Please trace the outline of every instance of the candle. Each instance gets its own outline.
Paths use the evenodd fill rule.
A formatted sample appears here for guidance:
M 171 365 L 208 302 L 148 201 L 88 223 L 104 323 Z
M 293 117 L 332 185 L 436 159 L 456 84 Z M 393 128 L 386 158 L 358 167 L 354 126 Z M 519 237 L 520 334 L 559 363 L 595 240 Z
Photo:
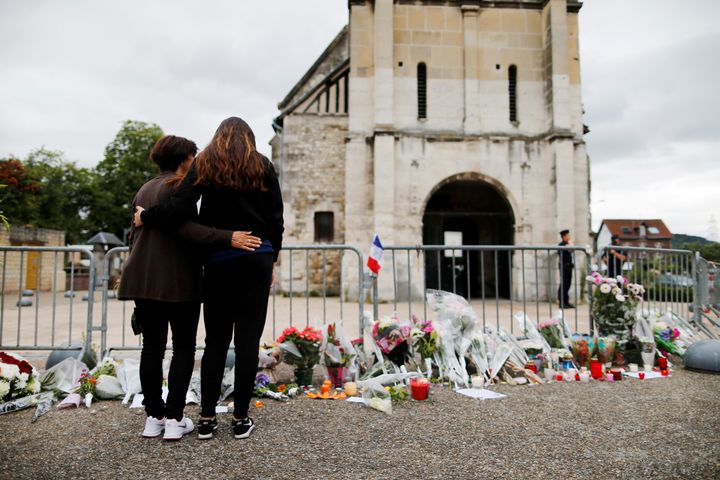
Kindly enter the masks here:
M 555 370 L 551 368 L 547 368 L 544 370 L 545 378 L 547 381 L 551 381 L 554 378 L 555 374 Z
M 666 357 L 658 357 L 658 366 L 660 370 L 664 370 L 668 368 L 668 362 Z
M 622 379 L 622 370 L 618 369 L 613 369 L 612 368 L 611 373 L 613 376 L 614 381 L 621 381 Z
M 602 376 L 602 365 L 600 361 L 596 360 L 591 360 L 590 365 L 590 370 L 592 378 L 597 379 L 601 378 Z
M 645 365 L 644 363 L 644 371 L 647 372 L 651 372 L 653 369 L 653 365 L 651 364 L 646 363 Z
M 614 381 L 614 376 L 613 374 L 608 372 L 606 375 L 606 381 L 610 381 L 610 382 Z
M 669 372 L 668 369 L 662 369 L 661 371 L 661 375 L 665 377 L 669 376 Z
M 630 372 L 637 372 L 638 370 L 638 364 L 632 363 L 628 365 L 629 367 Z
M 589 383 L 590 377 L 590 373 L 586 371 L 579 373 L 579 378 L 581 383 Z
M 638 377 L 639 375 L 639 379 L 643 380 L 645 377 L 645 372 L 639 372 Z
M 345 394 L 349 396 L 353 396 L 357 395 L 357 384 L 354 382 L 347 382 L 344 386 L 344 390 Z

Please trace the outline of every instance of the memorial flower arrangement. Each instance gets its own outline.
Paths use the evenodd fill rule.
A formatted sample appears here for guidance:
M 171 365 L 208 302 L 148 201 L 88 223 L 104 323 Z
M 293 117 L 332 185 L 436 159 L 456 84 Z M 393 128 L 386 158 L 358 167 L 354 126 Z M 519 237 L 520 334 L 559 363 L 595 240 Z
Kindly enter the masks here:
M 111 358 L 105 358 L 93 371 L 85 371 L 81 374 L 77 391 L 83 398 L 89 393 L 93 395 L 93 397 L 97 397 L 96 390 L 99 377 L 105 375 L 112 377 L 117 377 L 117 365 Z
M 0 403 L 8 401 L 13 399 L 35 394 L 40 392 L 41 386 L 37 372 L 28 361 L 17 355 L 4 352 L 0 352 Z
M 593 291 L 593 303 L 591 313 L 592 318 L 598 330 L 600 336 L 609 336 L 614 335 L 617 341 L 616 350 L 616 362 L 623 365 L 626 346 L 631 339 L 634 325 L 636 321 L 638 303 L 642 301 L 645 291 L 642 285 L 629 282 L 627 278 L 620 276 L 614 278 L 604 277 L 597 272 L 586 277 L 587 281 L 596 287 Z
M 323 359 L 325 366 L 329 368 L 336 368 L 347 367 L 350 363 L 355 355 L 354 350 L 350 351 L 344 343 L 346 343 L 341 337 L 338 332 L 335 324 L 332 323 L 327 326 L 326 342 L 324 346 Z
M 307 385 L 312 384 L 312 368 L 319 362 L 320 356 L 320 348 L 322 341 L 322 335 L 321 331 L 308 326 L 304 329 L 300 330 L 292 326 L 285 329 L 281 335 L 277 338 L 278 347 L 281 349 L 283 361 L 288 364 L 295 366 L 295 373 L 298 384 Z
M 385 319 L 381 321 L 376 321 L 373 326 L 372 333 L 373 340 L 382 352 L 390 361 L 399 366 L 404 364 L 405 360 L 409 354 L 408 340 L 411 339 L 411 327 L 408 325 L 400 325 L 399 320 L 395 315 L 389 319 Z
M 557 319 L 551 319 L 540 323 L 536 326 L 539 332 L 547 342 L 551 348 L 562 348 L 564 347 L 561 327 Z
M 673 354 L 683 356 L 685 352 L 685 348 L 677 343 L 675 342 L 681 335 L 680 330 L 676 327 L 672 327 L 664 322 L 657 322 L 654 327 L 654 339 L 658 349 L 665 353 Z
M 414 347 L 423 359 L 431 358 L 437 349 L 438 343 L 438 332 L 435 330 L 431 321 L 424 321 L 420 322 L 416 317 L 413 317 L 413 321 L 415 326 L 411 331 L 411 335 L 414 340 Z

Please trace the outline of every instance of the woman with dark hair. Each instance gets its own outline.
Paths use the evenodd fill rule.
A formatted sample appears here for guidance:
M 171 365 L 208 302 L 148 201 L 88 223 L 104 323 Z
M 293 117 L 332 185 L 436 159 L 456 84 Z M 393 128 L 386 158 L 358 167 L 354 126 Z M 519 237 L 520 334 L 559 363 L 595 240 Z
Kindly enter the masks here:
M 135 300 L 135 318 L 143 335 L 140 368 L 140 378 L 147 416 L 143 436 L 156 437 L 163 433 L 166 440 L 178 440 L 194 429 L 192 421 L 184 417 L 185 399 L 195 360 L 195 350 L 201 298 L 202 262 L 198 255 L 198 247 L 189 241 L 197 242 L 211 248 L 239 247 L 254 241 L 247 233 L 220 230 L 187 221 L 177 225 L 176 232 L 159 229 L 131 229 L 130 242 L 130 253 L 124 266 L 118 295 L 121 300 Z M 133 206 L 151 207 L 170 198 L 172 191 L 191 163 L 197 150 L 195 143 L 185 138 L 169 135 L 157 140 L 150 153 L 150 158 L 161 170 L 160 175 L 147 182 L 140 188 L 133 201 Z M 162 400 L 163 363 L 169 326 L 171 330 L 173 350 L 169 373 L 167 403 Z M 194 219 L 198 214 L 187 217 Z
M 219 397 L 226 355 L 234 332 L 235 359 L 234 408 L 232 426 L 235 438 L 247 438 L 254 428 L 254 422 L 247 416 L 257 370 L 259 344 L 265 321 L 269 292 L 273 279 L 273 264 L 277 259 L 281 248 L 283 229 L 283 205 L 278 179 L 272 163 L 256 150 L 254 134 L 245 121 L 231 116 L 221 123 L 208 146 L 199 154 L 183 181 L 168 202 L 144 211 L 137 207 L 135 215 L 135 226 L 175 225 L 192 216 L 197 201 L 202 196 L 199 223 L 216 228 L 248 231 L 262 240 L 259 244 L 248 241 L 247 245 L 255 250 L 251 252 L 225 249 L 212 254 L 205 263 L 204 318 L 206 333 L 206 346 L 201 365 L 201 411 L 197 438 L 210 439 L 217 428 L 215 409 Z

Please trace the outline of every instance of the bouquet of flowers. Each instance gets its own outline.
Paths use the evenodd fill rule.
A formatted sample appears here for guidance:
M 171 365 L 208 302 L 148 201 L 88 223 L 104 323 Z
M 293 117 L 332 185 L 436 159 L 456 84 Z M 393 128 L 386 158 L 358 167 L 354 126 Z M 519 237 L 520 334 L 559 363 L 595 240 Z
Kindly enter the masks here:
M 0 352 L 0 403 L 9 401 L 18 398 L 40 393 L 41 384 L 37 372 L 28 361 L 17 355 L 4 352 Z
M 426 373 L 429 378 L 432 373 L 432 358 L 438 347 L 438 332 L 435 330 L 431 321 L 420 321 L 414 314 L 412 318 L 414 326 L 411 331 L 411 336 L 414 340 L 414 349 L 419 353 L 425 364 Z
M 355 356 L 355 350 L 353 346 L 344 336 L 334 323 L 330 323 L 325 327 L 325 333 L 323 343 L 321 349 L 323 353 L 322 359 L 324 364 L 327 369 L 329 377 L 336 387 L 341 387 L 344 374 L 344 369 L 349 366 Z
M 580 367 L 584 366 L 589 368 L 590 360 L 594 353 L 595 352 L 596 344 L 595 338 L 587 335 L 574 334 L 571 339 L 573 354 L 576 364 Z
M 598 337 L 597 344 L 597 348 L 598 360 L 604 365 L 611 364 L 614 358 L 617 342 L 616 338 L 613 336 L 604 336 L 602 337 Z
M 266 397 L 281 401 L 285 401 L 297 395 L 300 390 L 298 384 L 277 384 L 272 382 L 269 376 L 263 373 L 257 373 L 255 381 L 254 395 L 258 397 Z
M 288 364 L 295 366 L 295 374 L 299 384 L 306 385 L 311 384 L 312 380 L 312 368 L 319 362 L 322 337 L 321 331 L 308 326 L 304 329 L 300 331 L 296 328 L 291 326 L 285 329 L 281 335 L 277 339 L 278 346 L 282 352 L 283 361 Z
M 685 348 L 675 342 L 681 335 L 680 330 L 676 327 L 670 327 L 666 322 L 659 322 L 655 324 L 654 331 L 654 338 L 657 346 L 662 352 L 683 356 L 685 352 Z
M 589 283 L 596 286 L 593 292 L 593 302 L 591 314 L 601 336 L 615 335 L 617 339 L 616 355 L 620 364 L 624 363 L 625 349 L 631 339 L 634 325 L 636 320 L 636 312 L 638 303 L 642 301 L 645 291 L 642 285 L 631 283 L 627 278 L 620 276 L 613 278 L 604 277 L 596 272 L 594 272 L 586 278 Z
M 409 350 L 408 341 L 411 337 L 411 329 L 409 325 L 400 325 L 398 317 L 394 316 L 389 319 L 374 322 L 372 333 L 372 337 L 376 344 L 384 355 L 397 366 L 402 366 L 409 355 Z
M 539 332 L 551 348 L 564 348 L 563 337 L 561 328 L 557 319 L 551 319 L 540 323 L 536 326 Z

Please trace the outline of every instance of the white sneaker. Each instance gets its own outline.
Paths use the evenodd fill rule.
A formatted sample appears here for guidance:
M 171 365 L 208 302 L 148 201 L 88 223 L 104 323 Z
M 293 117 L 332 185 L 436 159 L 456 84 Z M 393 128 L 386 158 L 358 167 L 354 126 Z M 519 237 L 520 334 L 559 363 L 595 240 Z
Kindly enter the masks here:
M 185 435 L 193 431 L 194 428 L 193 421 L 183 415 L 183 419 L 179 421 L 172 419 L 168 419 L 165 424 L 165 432 L 163 438 L 165 440 L 179 440 Z
M 158 419 L 151 416 L 147 416 L 144 430 L 141 435 L 146 438 L 153 438 L 159 436 L 163 431 L 165 427 L 166 423 L 166 418 Z

